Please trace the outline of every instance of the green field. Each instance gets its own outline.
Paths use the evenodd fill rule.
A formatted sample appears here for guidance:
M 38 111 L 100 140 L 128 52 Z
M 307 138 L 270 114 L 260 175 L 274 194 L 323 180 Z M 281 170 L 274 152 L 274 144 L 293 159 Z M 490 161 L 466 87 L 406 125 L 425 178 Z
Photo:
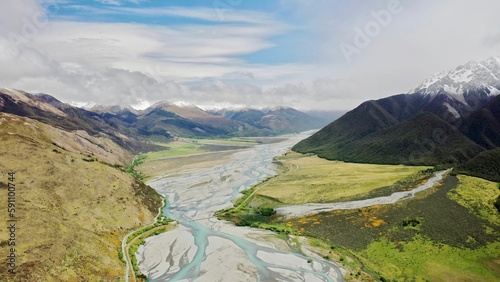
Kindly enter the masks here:
M 147 157 L 148 160 L 152 160 L 160 158 L 168 157 L 172 157 L 186 155 L 201 153 L 206 152 L 206 151 L 202 149 L 200 144 L 189 142 L 178 141 L 174 141 L 169 143 L 156 143 L 156 145 L 160 145 L 166 147 L 167 149 L 161 151 L 151 152 L 141 155 Z
M 141 155 L 147 157 L 148 160 L 152 160 L 162 158 L 183 156 L 208 152 L 229 150 L 242 148 L 258 144 L 256 141 L 235 138 L 231 139 L 204 139 L 182 138 L 178 138 L 177 140 L 166 143 L 155 143 L 155 145 L 163 146 L 167 149 L 161 151 L 151 152 Z
M 313 156 L 305 156 L 295 153 L 289 153 L 283 157 L 278 159 L 287 171 L 271 181 L 264 187 L 258 190 L 257 195 L 284 204 L 318 203 L 342 201 L 374 195 L 375 190 L 385 190 L 386 194 L 403 189 L 408 189 L 419 182 L 429 174 L 418 173 L 431 168 L 423 166 L 383 165 L 348 163 L 337 161 L 330 161 Z
M 173 173 L 186 169 L 197 169 L 214 166 L 222 162 L 232 154 L 233 150 L 244 149 L 259 144 L 267 142 L 276 142 L 282 139 L 277 138 L 241 138 L 219 139 L 204 139 L 182 138 L 176 138 L 176 140 L 166 143 L 154 143 L 158 145 L 165 147 L 165 150 L 146 153 L 139 156 L 140 163 L 134 166 L 135 173 L 141 176 L 144 180 L 148 180 L 154 177 L 164 175 L 166 171 Z
M 427 177 L 430 171 L 418 173 L 428 167 L 413 167 L 357 164 L 327 161 L 314 157 L 289 153 L 277 159 L 283 169 L 279 175 L 264 182 L 247 192 L 243 200 L 239 200 L 236 208 L 217 212 L 218 218 L 232 221 L 236 224 L 263 228 L 286 234 L 293 234 L 315 238 L 326 247 L 325 255 L 338 260 L 344 264 L 348 261 L 359 262 L 363 267 L 352 266 L 348 279 L 356 280 L 357 269 L 370 273 L 384 281 L 500 281 L 500 216 L 494 204 L 500 193 L 498 183 L 463 175 L 450 175 L 434 187 L 418 194 L 415 198 L 390 205 L 381 205 L 353 210 L 341 210 L 287 219 L 275 214 L 264 212 L 283 203 L 319 202 L 371 197 L 397 190 L 412 188 L 422 182 L 422 177 Z
M 479 178 L 460 175 L 458 177 L 460 183 L 457 188 L 448 193 L 448 197 L 453 200 L 472 211 L 476 215 L 500 226 L 500 219 L 498 210 L 493 206 L 500 193 L 500 189 L 499 184 Z
M 483 247 L 476 249 L 467 249 L 449 246 L 450 245 L 438 245 L 426 238 L 417 235 L 413 240 L 406 242 L 394 242 L 385 238 L 375 241 L 369 245 L 367 249 L 359 253 L 358 255 L 366 265 L 372 269 L 376 269 L 385 279 L 393 281 L 498 281 L 499 277 L 499 266 L 498 262 L 500 249 L 500 242 L 490 243 Z

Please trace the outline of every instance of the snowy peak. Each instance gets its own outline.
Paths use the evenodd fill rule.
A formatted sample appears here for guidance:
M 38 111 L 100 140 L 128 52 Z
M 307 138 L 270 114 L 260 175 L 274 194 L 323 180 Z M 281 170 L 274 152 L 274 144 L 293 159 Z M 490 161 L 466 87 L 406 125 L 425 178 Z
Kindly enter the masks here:
M 417 91 L 417 89 L 423 89 L 427 88 L 443 79 L 447 74 L 446 72 L 442 72 L 435 74 L 426 79 L 416 88 L 410 91 L 410 93 L 413 93 Z
M 198 108 L 197 106 L 189 102 L 185 101 L 176 101 L 172 103 L 173 105 L 183 108 Z
M 462 96 L 473 92 L 484 93 L 490 95 L 495 95 L 500 94 L 500 58 L 496 57 L 492 57 L 480 62 L 471 61 L 452 70 L 447 72 L 441 72 L 430 77 L 425 80 L 417 87 L 409 91 L 409 93 L 417 93 L 429 95 L 436 95 L 443 92 L 449 94 Z
M 274 106 L 272 107 L 266 107 L 262 109 L 265 112 L 274 112 L 281 111 L 296 110 L 290 107 L 284 106 Z
M 155 103 L 148 107 L 146 110 L 151 109 L 155 109 L 165 107 L 169 107 L 173 105 L 171 102 L 165 101 L 159 101 Z
M 253 110 L 254 108 L 243 105 L 234 104 L 228 103 L 222 103 L 220 104 L 216 104 L 200 105 L 199 107 L 204 110 L 210 112 L 231 111 L 244 111 Z
M 185 101 L 177 101 L 173 102 L 167 101 L 158 101 L 146 109 L 157 109 L 161 108 L 166 109 L 178 108 L 195 109 L 201 109 L 197 106 L 189 102 Z

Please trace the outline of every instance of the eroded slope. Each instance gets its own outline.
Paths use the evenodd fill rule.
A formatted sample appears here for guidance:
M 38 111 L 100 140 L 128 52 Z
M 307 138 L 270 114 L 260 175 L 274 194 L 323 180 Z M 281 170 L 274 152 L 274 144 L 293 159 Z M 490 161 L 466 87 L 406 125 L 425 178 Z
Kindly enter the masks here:
M 80 132 L 67 132 L 33 120 L 0 112 L 0 203 L 7 205 L 7 172 L 11 170 L 16 171 L 16 215 L 19 220 L 16 224 L 16 245 L 17 261 L 16 276 L 8 275 L 6 263 L 0 264 L 0 281 L 75 281 L 83 279 L 89 281 L 111 281 L 120 280 L 124 272 L 124 264 L 117 258 L 121 239 L 129 230 L 151 222 L 161 203 L 160 196 L 150 188 L 137 182 L 130 176 L 113 165 L 125 163 L 130 156 L 118 146 L 109 140 L 99 140 Z M 1 248 L 1 256 L 7 255 L 7 228 L 0 228 Z M 2 218 L 7 216 L 6 209 L 2 208 Z

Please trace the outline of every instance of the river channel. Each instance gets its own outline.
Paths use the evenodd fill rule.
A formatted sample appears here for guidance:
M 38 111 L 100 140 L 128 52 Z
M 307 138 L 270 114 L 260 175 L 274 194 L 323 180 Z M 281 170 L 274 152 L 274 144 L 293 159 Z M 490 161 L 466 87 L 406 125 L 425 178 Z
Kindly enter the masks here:
M 272 161 L 274 157 L 283 154 L 299 141 L 308 135 L 300 134 L 291 136 L 284 141 L 277 143 L 259 145 L 235 152 L 222 163 L 209 167 L 183 170 L 170 174 L 166 171 L 164 176 L 152 180 L 147 183 L 168 199 L 168 204 L 163 211 L 164 215 L 179 221 L 179 226 L 173 230 L 147 239 L 145 244 L 139 247 L 137 254 L 138 265 L 141 272 L 148 276 L 148 281 L 329 281 L 343 281 L 342 274 L 345 270 L 333 262 L 295 252 L 282 240 L 277 238 L 273 232 L 245 227 L 237 227 L 230 223 L 220 221 L 213 216 L 214 212 L 232 206 L 231 201 L 240 196 L 240 192 L 251 187 L 261 181 L 276 174 L 276 168 Z

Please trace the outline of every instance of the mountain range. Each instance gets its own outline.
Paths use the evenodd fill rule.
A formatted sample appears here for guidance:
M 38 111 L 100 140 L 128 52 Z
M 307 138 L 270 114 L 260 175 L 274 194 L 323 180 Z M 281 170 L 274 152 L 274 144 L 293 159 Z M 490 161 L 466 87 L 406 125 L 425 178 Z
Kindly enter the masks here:
M 83 130 L 92 135 L 106 136 L 128 150 L 135 152 L 158 149 L 148 141 L 152 138 L 163 138 L 170 139 L 177 136 L 184 137 L 217 137 L 240 136 L 268 136 L 291 133 L 320 128 L 328 123 L 327 121 L 304 113 L 291 108 L 282 107 L 262 110 L 250 110 L 209 112 L 187 102 L 174 102 L 160 101 L 144 110 L 139 111 L 127 106 L 97 106 L 87 109 L 72 106 L 62 102 L 47 94 L 31 94 L 20 90 L 0 89 L 0 111 L 27 117 L 68 130 Z
M 299 111 L 289 107 L 272 107 L 274 108 L 256 109 L 245 109 L 233 110 L 227 109 L 212 111 L 211 112 L 219 116 L 246 124 L 251 126 L 261 133 L 267 135 L 280 134 L 284 134 L 292 132 L 300 132 L 320 128 L 326 125 L 327 123 L 325 119 L 313 116 Z
M 408 93 L 396 95 L 381 99 L 365 102 L 328 125 L 310 137 L 294 145 L 293 150 L 303 153 L 314 153 L 323 158 L 355 162 L 390 164 L 433 165 L 460 166 L 462 171 L 477 175 L 471 168 L 468 162 L 480 163 L 483 156 L 491 163 L 492 150 L 500 147 L 500 73 L 500 58 L 490 58 L 481 62 L 470 62 L 451 71 L 433 75 Z M 481 176 L 496 181 L 500 180 L 499 171 Z

